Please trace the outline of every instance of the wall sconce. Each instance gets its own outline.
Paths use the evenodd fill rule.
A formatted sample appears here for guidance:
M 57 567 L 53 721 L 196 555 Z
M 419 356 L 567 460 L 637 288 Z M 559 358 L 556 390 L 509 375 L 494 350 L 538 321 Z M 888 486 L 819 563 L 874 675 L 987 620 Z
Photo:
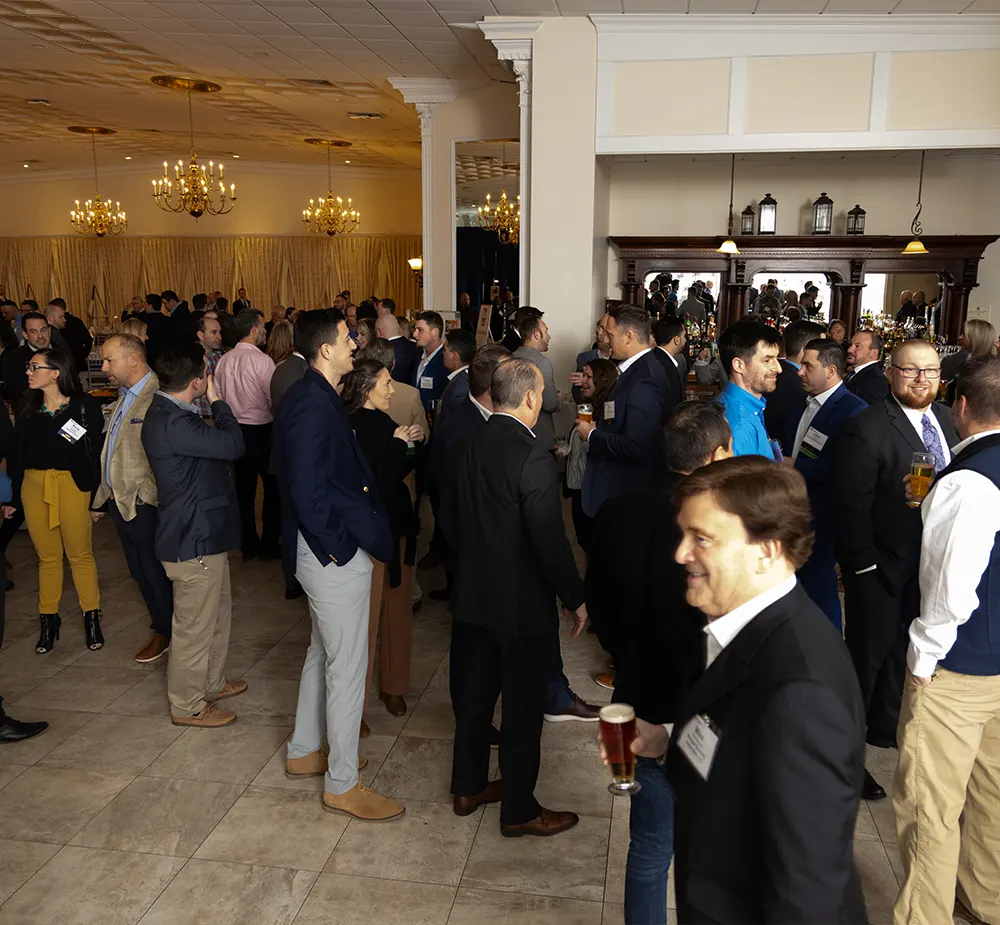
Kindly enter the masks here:
M 772 197 L 770 193 L 767 193 L 764 199 L 759 202 L 759 209 L 758 234 L 762 235 L 767 234 L 772 235 L 776 234 L 776 211 L 777 201 Z
M 416 258 L 411 258 L 407 261 L 411 271 L 417 279 L 418 287 L 422 289 L 423 285 L 423 262 L 422 257 L 414 257 Z
M 741 214 L 741 236 L 754 235 L 754 230 L 756 213 L 752 206 L 748 205 Z
M 833 205 L 833 200 L 829 198 L 824 191 L 819 198 L 813 202 L 812 235 L 829 235 L 832 231 Z
M 859 204 L 847 213 L 847 229 L 846 233 L 849 235 L 864 235 L 866 212 Z

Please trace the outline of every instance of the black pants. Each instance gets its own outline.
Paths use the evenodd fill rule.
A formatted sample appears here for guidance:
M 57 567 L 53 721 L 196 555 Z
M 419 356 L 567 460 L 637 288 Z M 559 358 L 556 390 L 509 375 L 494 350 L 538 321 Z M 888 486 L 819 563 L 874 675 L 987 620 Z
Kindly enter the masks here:
M 897 592 L 889 589 L 877 570 L 859 575 L 844 575 L 845 599 L 845 639 L 857 673 L 866 712 L 867 742 L 878 747 L 891 747 L 895 744 L 905 674 L 909 624 L 919 613 L 919 589 L 916 575 Z
M 156 505 L 137 504 L 135 517 L 130 521 L 125 521 L 113 499 L 109 505 L 110 514 L 124 551 L 130 574 L 139 587 L 144 602 L 149 612 L 153 632 L 171 638 L 173 608 L 172 585 L 155 553 L 155 536 L 158 518 Z
M 277 480 L 270 472 L 271 443 L 272 425 L 241 425 L 246 451 L 244 456 L 235 461 L 235 485 L 241 521 L 241 550 L 245 556 L 256 556 L 262 552 L 269 555 L 276 555 L 280 547 L 280 503 Z M 258 535 L 256 525 L 256 497 L 258 476 L 263 483 L 262 532 Z
M 0 556 L 5 554 L 10 542 L 16 535 L 21 526 L 25 522 L 24 513 L 22 508 L 17 508 L 10 519 L 4 519 L 0 528 Z
M 498 696 L 503 695 L 503 712 L 499 756 L 502 784 L 501 825 L 517 825 L 540 816 L 540 806 L 533 796 L 540 764 L 540 745 L 546 684 L 552 641 L 548 636 L 520 637 L 508 636 L 470 624 L 456 622 L 455 631 L 463 663 L 453 689 L 456 723 L 451 790 L 456 795 L 474 795 L 488 785 L 491 723 Z

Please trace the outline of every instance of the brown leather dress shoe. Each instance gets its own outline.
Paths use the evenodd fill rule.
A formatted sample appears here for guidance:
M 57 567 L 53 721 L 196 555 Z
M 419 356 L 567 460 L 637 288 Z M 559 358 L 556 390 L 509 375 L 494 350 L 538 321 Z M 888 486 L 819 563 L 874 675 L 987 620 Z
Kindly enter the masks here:
M 216 701 L 244 693 L 248 688 L 248 683 L 242 679 L 227 680 L 222 690 L 210 695 L 206 695 L 206 700 L 211 701 Z
M 407 711 L 407 704 L 402 696 L 383 693 L 380 693 L 380 698 L 385 705 L 387 710 L 392 716 L 397 717 L 405 715 Z
M 162 634 L 154 633 L 150 641 L 141 649 L 137 653 L 134 658 L 137 663 L 144 664 L 154 662 L 166 654 L 169 650 L 170 646 L 170 642 L 169 638 Z
M 201 712 L 192 716 L 172 715 L 171 720 L 174 725 L 183 726 L 193 726 L 207 728 L 215 728 L 229 725 L 236 721 L 237 717 L 235 713 L 218 708 L 212 703 L 208 703 Z
M 360 725 L 359 736 L 361 738 L 367 737 L 371 734 L 370 729 L 365 721 L 362 720 Z
M 615 686 L 615 671 L 603 671 L 595 674 L 593 679 L 598 686 L 606 689 L 613 690 Z
M 525 823 L 514 825 L 501 825 L 501 836 L 506 837 L 520 837 L 524 835 L 547 836 L 557 835 L 574 827 L 579 821 L 578 815 L 572 812 L 551 811 L 542 807 L 540 816 L 535 819 Z
M 454 813 L 459 816 L 467 816 L 471 814 L 482 805 L 499 802 L 501 798 L 501 780 L 492 781 L 480 792 L 474 795 L 466 796 L 455 796 L 453 806 Z

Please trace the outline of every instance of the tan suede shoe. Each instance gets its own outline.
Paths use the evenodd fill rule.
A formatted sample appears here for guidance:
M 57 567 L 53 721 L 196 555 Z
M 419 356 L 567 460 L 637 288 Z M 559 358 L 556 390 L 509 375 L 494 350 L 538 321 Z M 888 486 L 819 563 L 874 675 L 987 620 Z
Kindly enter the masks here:
M 213 694 L 206 695 L 205 699 L 209 701 L 216 701 L 244 693 L 248 688 L 248 683 L 242 679 L 227 680 L 221 690 Z
M 320 750 L 299 758 L 286 758 L 286 766 L 285 773 L 288 778 L 292 779 L 324 775 L 328 768 L 329 746 L 324 744 Z M 358 771 L 362 770 L 367 766 L 368 758 L 358 755 Z
M 323 793 L 323 807 L 327 812 L 344 814 L 363 821 L 376 822 L 387 821 L 402 816 L 405 811 L 404 805 L 399 801 L 382 796 L 360 783 L 346 793 L 337 795 L 327 792 Z
M 214 728 L 226 726 L 236 721 L 237 717 L 235 713 L 218 708 L 209 702 L 201 712 L 192 716 L 171 715 L 171 720 L 174 725 L 183 726 L 192 726 L 208 728 Z

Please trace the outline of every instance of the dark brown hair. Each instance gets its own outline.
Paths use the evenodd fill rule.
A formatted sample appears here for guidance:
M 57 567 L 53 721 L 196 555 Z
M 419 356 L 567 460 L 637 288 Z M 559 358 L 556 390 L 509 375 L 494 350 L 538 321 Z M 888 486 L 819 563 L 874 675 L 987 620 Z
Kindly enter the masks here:
M 969 413 L 973 419 L 984 424 L 1000 421 L 1000 359 L 994 358 L 972 359 L 966 362 L 957 375 L 956 400 L 962 396 L 966 398 Z
M 762 543 L 770 540 L 779 542 L 786 558 L 796 570 L 806 563 L 811 553 L 814 539 L 805 480 L 793 467 L 779 464 L 758 456 L 743 456 L 717 461 L 695 471 L 680 482 L 674 492 L 674 502 L 678 508 L 689 498 L 706 493 L 711 494 L 720 508 L 739 517 L 752 543 Z
M 341 398 L 348 412 L 353 412 L 362 408 L 367 400 L 380 375 L 387 368 L 376 359 L 360 358 L 355 360 L 354 368 L 343 379 L 342 383 Z
M 586 363 L 584 367 L 590 367 L 594 383 L 594 393 L 592 401 L 596 421 L 603 419 L 604 405 L 617 379 L 618 373 L 617 367 L 611 360 L 598 357 Z

